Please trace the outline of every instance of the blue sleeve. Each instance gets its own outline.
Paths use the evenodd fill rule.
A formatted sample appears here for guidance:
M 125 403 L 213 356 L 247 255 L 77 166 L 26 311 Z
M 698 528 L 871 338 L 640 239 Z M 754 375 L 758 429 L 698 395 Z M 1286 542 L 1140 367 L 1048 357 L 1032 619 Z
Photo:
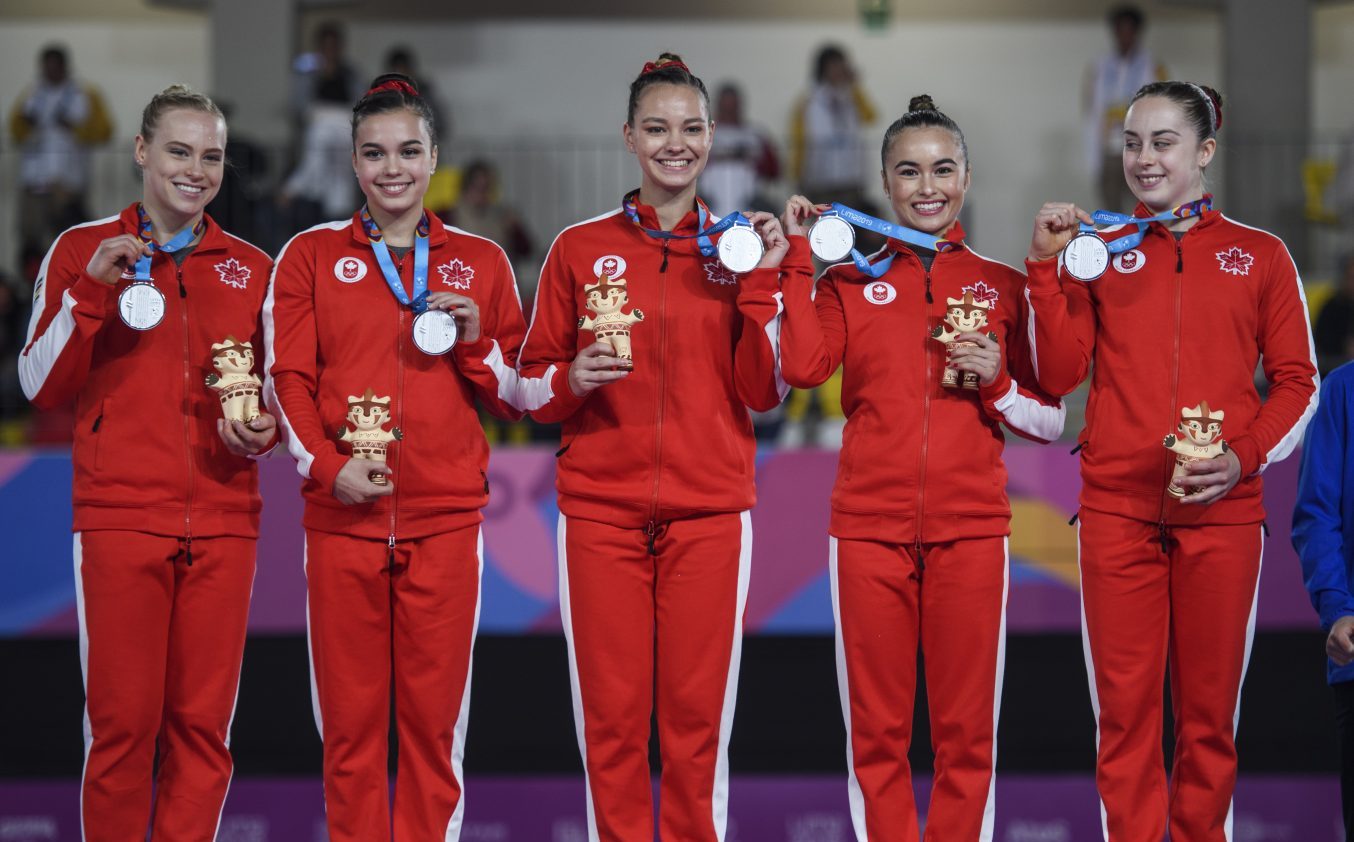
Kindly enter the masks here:
M 1350 592 L 1342 518 L 1346 484 L 1354 484 L 1350 471 L 1347 437 L 1349 402 L 1354 395 L 1347 384 L 1354 369 L 1334 374 L 1323 384 L 1318 408 L 1307 430 L 1303 448 L 1297 502 L 1293 517 L 1292 540 L 1301 562 L 1305 585 L 1324 629 L 1328 630 L 1341 616 L 1354 615 L 1354 598 Z

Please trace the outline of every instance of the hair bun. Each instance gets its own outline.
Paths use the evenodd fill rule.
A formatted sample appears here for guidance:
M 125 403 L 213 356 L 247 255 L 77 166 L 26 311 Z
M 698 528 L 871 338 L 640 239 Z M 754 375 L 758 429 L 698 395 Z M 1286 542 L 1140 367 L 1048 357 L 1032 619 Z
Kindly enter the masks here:
M 669 70 L 690 73 L 690 69 L 682 60 L 680 56 L 674 53 L 666 52 L 660 54 L 656 61 L 646 62 L 639 76 L 644 76 L 657 71 Z
M 419 97 L 420 95 L 417 85 L 412 78 L 403 74 L 389 73 L 377 77 L 371 84 L 363 98 L 389 91 L 414 97 Z
M 922 94 L 911 98 L 909 102 L 908 112 L 921 111 L 934 111 L 939 112 L 930 95 L 926 94 Z
M 1220 130 L 1223 124 L 1223 99 L 1221 94 L 1213 88 L 1206 85 L 1200 85 L 1200 87 L 1211 100 L 1214 108 L 1215 118 L 1214 132 Z

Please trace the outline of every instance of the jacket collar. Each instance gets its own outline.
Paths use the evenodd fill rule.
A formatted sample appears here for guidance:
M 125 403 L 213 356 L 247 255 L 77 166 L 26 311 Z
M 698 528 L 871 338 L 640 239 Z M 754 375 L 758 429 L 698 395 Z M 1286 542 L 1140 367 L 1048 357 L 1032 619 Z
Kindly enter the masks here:
M 1219 211 L 1211 207 L 1199 214 L 1197 222 L 1188 231 L 1212 225 L 1223 215 Z M 1150 217 L 1156 214 L 1140 201 L 1134 208 L 1133 216 L 1144 218 Z M 1167 228 L 1165 223 L 1155 222 L 1149 226 L 1149 231 L 1158 231 L 1162 234 L 1173 237 L 1172 232 Z
M 425 209 L 428 221 L 429 248 L 434 248 L 446 242 L 449 238 L 447 227 L 437 215 Z M 369 241 L 361 219 L 361 208 L 352 215 L 350 226 L 350 234 L 353 242 L 364 247 L 369 247 Z
M 628 225 L 635 226 L 627 209 L 633 207 L 640 227 L 649 230 L 660 230 L 661 226 L 655 209 L 639 200 L 637 189 L 625 196 L 622 201 L 622 217 Z M 700 211 L 705 213 L 707 227 L 720 219 L 709 208 L 707 204 L 698 196 L 695 201 L 696 206 L 686 213 L 670 233 L 682 235 L 693 235 L 699 232 Z M 650 237 L 639 231 L 643 238 L 659 246 L 664 241 L 659 238 Z M 674 247 L 683 241 L 669 241 Z
M 230 239 L 209 214 L 203 213 L 205 228 L 201 238 L 192 251 L 197 252 L 206 252 L 227 250 L 230 244 Z M 119 213 L 119 220 L 124 232 L 139 237 L 140 225 L 138 210 L 139 202 L 134 202 Z
M 946 242 L 955 244 L 956 248 L 945 251 L 938 252 L 938 256 L 960 251 L 965 247 L 964 241 L 966 236 L 961 223 L 957 219 L 943 238 Z M 911 246 L 899 240 L 888 238 L 886 249 L 891 252 L 901 254 L 916 255 Z

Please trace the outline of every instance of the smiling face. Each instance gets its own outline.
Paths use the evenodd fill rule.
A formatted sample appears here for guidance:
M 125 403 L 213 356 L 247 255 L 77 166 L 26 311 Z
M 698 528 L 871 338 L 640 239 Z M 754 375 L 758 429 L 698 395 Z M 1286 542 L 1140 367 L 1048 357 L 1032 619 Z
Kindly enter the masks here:
M 1204 169 L 1211 160 L 1216 149 L 1216 141 L 1212 137 L 1200 142 L 1183 109 L 1170 99 L 1160 96 L 1147 96 L 1134 103 L 1127 114 L 1124 131 L 1123 165 L 1126 181 L 1134 195 L 1154 212 L 1161 213 L 1204 196 Z
M 983 308 L 958 306 L 949 308 L 947 312 L 949 322 L 961 331 L 970 332 L 976 332 L 986 325 L 987 313 Z
M 379 223 L 415 212 L 421 213 L 423 200 L 437 162 L 437 149 L 432 144 L 428 129 L 422 118 L 411 110 L 402 109 L 371 115 L 362 120 L 355 131 L 353 163 L 359 185 L 367 200 L 368 208 Z
M 897 219 L 904 225 L 929 234 L 943 235 L 953 225 L 961 210 L 971 177 L 959 140 L 954 133 L 943 127 L 925 126 L 902 130 L 893 141 L 885 157 L 885 167 L 881 174 L 885 190 Z
M 137 136 L 135 144 L 135 159 L 142 169 L 145 204 L 153 217 L 172 227 L 171 234 L 196 222 L 220 188 L 225 164 L 226 127 L 224 121 L 215 114 L 189 109 L 172 109 L 159 116 L 151 137 Z
M 586 300 L 587 308 L 601 315 L 618 312 L 627 303 L 628 297 L 625 290 L 616 286 L 608 286 L 604 295 L 600 290 L 595 289 L 587 293 Z
M 217 353 L 213 360 L 214 367 L 223 374 L 230 373 L 247 373 L 252 369 L 254 360 L 252 350 L 247 348 L 242 350 L 236 347 L 232 347 L 226 350 Z
M 714 129 L 704 99 L 696 89 L 686 85 L 670 84 L 655 84 L 645 90 L 636 104 L 633 122 L 625 124 L 623 132 L 627 150 L 634 154 L 640 163 L 645 193 L 657 188 L 671 194 L 694 188 L 696 180 L 706 163 Z
M 358 403 L 350 403 L 348 415 L 348 420 L 359 431 L 377 429 L 387 422 L 390 416 L 388 404 Z
M 1183 420 L 1180 426 L 1180 430 L 1194 445 L 1205 446 L 1213 442 L 1220 433 L 1220 422 L 1192 418 Z

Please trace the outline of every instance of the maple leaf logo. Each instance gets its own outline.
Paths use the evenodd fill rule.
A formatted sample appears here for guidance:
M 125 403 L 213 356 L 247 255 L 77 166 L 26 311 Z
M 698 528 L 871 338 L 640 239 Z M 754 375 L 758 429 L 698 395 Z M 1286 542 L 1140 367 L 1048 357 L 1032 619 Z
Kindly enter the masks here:
M 456 289 L 469 290 L 475 274 L 474 268 L 465 265 L 459 258 L 453 260 L 449 263 L 437 267 L 443 283 Z
M 971 293 L 975 303 L 987 303 L 994 309 L 999 297 L 998 291 L 990 287 L 984 281 L 980 280 L 973 284 L 965 286 L 961 288 L 961 293 Z
M 721 285 L 736 285 L 738 281 L 738 275 L 725 267 L 718 261 L 708 261 L 702 265 L 709 281 Z
M 1252 255 L 1243 251 L 1239 248 L 1234 247 L 1228 250 L 1217 252 L 1216 257 L 1219 261 L 1221 270 L 1239 276 L 1248 275 L 1254 260 Z
M 247 283 L 251 275 L 251 270 L 234 258 L 230 258 L 222 263 L 215 264 L 214 268 L 218 272 L 221 282 L 236 288 L 243 289 L 247 287 Z

